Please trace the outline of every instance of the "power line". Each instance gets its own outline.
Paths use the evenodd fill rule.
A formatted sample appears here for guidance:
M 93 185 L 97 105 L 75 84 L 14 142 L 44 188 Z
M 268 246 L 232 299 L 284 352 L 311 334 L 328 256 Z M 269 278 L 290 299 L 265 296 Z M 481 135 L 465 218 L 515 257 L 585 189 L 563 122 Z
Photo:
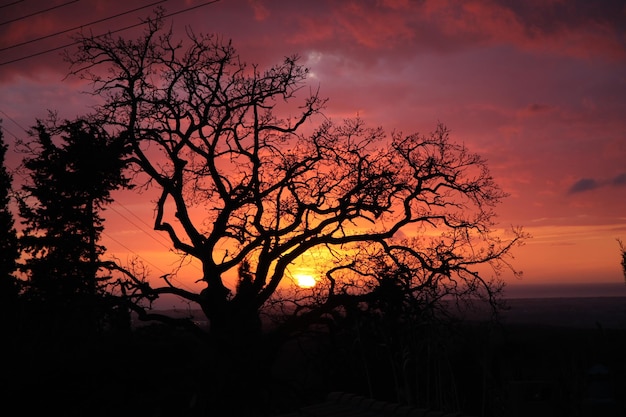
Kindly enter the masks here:
M 206 6 L 211 4 L 216 3 L 221 0 L 213 0 L 205 3 L 204 3 L 184 9 L 179 11 L 164 15 L 164 17 L 170 17 L 176 15 L 195 9 Z
M 8 61 L 0 62 L 0 66 L 6 65 L 41 55 L 51 52 L 59 50 L 76 45 L 80 44 L 80 41 L 76 41 L 68 44 L 57 47 L 52 48 L 42 51 Z M 218 2 L 220 0 L 213 0 L 201 4 L 183 9 L 163 16 L 165 18 L 180 14 L 186 12 Z M 131 25 L 100 35 L 94 37 L 97 38 L 127 30 L 136 27 L 140 26 L 145 24 L 145 22 L 141 22 L 136 24 Z
M 116 243 L 128 251 L 128 252 L 133 254 L 144 262 L 150 265 L 165 276 L 169 276 L 168 280 L 177 282 L 179 286 L 183 287 L 191 291 L 191 287 L 190 287 L 158 266 L 148 260 L 129 248 L 118 240 L 114 238 L 110 235 L 103 231 L 102 234 Z
M 26 129 L 19 123 L 2 110 L 0 108 L 0 113 L 1 113 L 5 116 L 16 125 L 26 133 L 29 134 L 28 130 Z
M 0 26 L 4 25 L 31 17 L 36 15 L 45 13 L 49 11 L 63 7 L 70 4 L 78 2 L 80 0 L 71 0 L 71 1 L 45 9 L 26 15 L 0 23 Z
M 3 51 L 26 45 L 35 42 L 66 33 L 80 29 L 86 26 L 89 26 L 100 23 L 131 13 L 168 1 L 169 0 L 160 0 L 155 2 L 154 2 L 147 5 L 123 12 L 104 18 L 100 19 L 71 28 L 33 39 L 16 44 L 1 48 L 0 47 L 0 51 Z
M 41 55 L 51 52 L 59 50 L 78 44 L 78 42 L 73 42 L 75 43 L 72 43 L 53 48 L 36 53 L 31 54 L 23 57 L 0 63 L 0 66 L 8 64 L 13 63 L 27 59 Z
M 1 126 L 0 127 L 0 128 L 12 136 L 17 140 L 19 140 L 19 137 L 17 136 L 5 127 L 3 125 Z
M 145 262 L 153 267 L 163 274 L 167 274 L 164 270 L 159 267 L 148 260 L 144 258 L 137 253 L 131 249 L 129 248 L 118 240 L 114 238 L 110 235 L 103 231 L 102 234 L 103 234 L 116 243 L 125 249 L 130 253 L 134 254 L 136 257 L 141 259 Z
M 152 230 L 152 227 L 154 227 L 146 222 L 136 214 L 129 209 L 125 206 L 118 202 L 117 202 L 121 207 L 133 216 L 139 221 L 145 225 L 149 230 Z
M 147 226 L 147 230 L 138 225 L 113 207 L 108 206 L 121 217 L 137 228 L 143 232 L 166 249 L 171 250 L 172 248 L 170 244 L 171 242 L 162 237 L 160 234 L 153 234 L 152 231 L 151 226 L 133 212 L 118 201 L 115 201 L 116 203 L 137 219 L 142 223 Z M 198 270 L 202 270 L 196 265 L 191 263 L 189 264 Z M 158 237 L 164 240 L 158 240 L 155 236 L 160 236 Z
M 17 0 L 19 1 L 14 1 L 14 2 L 3 5 L 0 5 L 0 8 L 3 8 L 8 7 L 22 2 L 25 0 Z
M 168 250 L 173 249 L 169 246 L 162 241 L 158 239 L 150 233 L 137 224 L 131 220 L 126 216 L 111 206 L 108 207 L 115 212 L 121 217 L 137 228 L 145 233 L 153 240 Z M 116 203 L 122 206 L 122 204 L 118 202 Z

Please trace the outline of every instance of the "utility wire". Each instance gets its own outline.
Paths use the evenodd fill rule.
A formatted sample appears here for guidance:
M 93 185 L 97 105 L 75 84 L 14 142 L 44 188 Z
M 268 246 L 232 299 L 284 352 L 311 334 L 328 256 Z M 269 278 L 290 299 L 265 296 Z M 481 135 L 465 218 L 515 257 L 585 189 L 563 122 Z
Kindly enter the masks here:
M 41 55 L 51 52 L 59 50 L 72 46 L 80 44 L 80 41 L 76 41 L 68 44 L 57 47 L 52 48 L 8 61 L 0 62 L 0 66 L 6 65 Z M 183 9 L 163 16 L 165 18 L 180 14 L 186 12 L 218 2 L 220 0 L 213 0 L 201 4 Z M 140 26 L 145 24 L 147 22 L 142 22 L 134 24 L 100 35 L 94 37 L 97 38 L 127 30 L 136 27 Z
M 40 14 L 59 8 L 63 7 L 70 4 L 78 2 L 80 0 L 73 0 L 68 2 L 45 9 L 26 15 L 13 19 L 6 21 L 0 23 L 0 26 L 4 25 L 31 17 Z
M 140 217 L 125 206 L 118 202 L 119 205 L 125 210 L 139 221 L 149 229 L 147 230 L 152 230 L 152 228 L 153 226 L 149 224 L 144 220 Z
M 9 130 L 4 126 L 0 126 L 0 128 L 12 136 L 17 140 L 19 140 L 19 137 L 17 136 Z
M 157 239 L 152 232 L 153 230 L 151 226 L 133 212 L 118 201 L 115 201 L 116 203 L 137 219 L 143 224 L 147 226 L 147 229 L 145 229 L 134 222 L 126 216 L 121 213 L 112 206 L 108 206 L 121 217 L 137 228 L 142 231 L 152 239 L 168 250 L 172 250 L 171 242 L 162 237 L 163 236 L 159 234 L 155 234 L 162 240 Z M 198 270 L 202 270 L 196 265 L 192 263 L 189 264 Z
M 100 19 L 78 26 L 68 29 L 60 31 L 47 35 L 5 47 L 1 48 L 0 47 L 0 51 L 3 51 L 26 45 L 35 42 L 66 33 L 80 29 L 86 26 L 89 26 L 113 19 L 131 13 L 168 1 L 169 0 L 160 0 L 144 6 L 113 15 L 105 18 Z
M 179 286 L 183 287 L 191 291 L 191 287 L 182 282 L 178 279 L 143 257 L 136 253 L 136 252 L 129 248 L 118 240 L 114 238 L 110 235 L 105 232 L 102 232 L 103 235 L 115 242 L 119 245 L 125 249 L 130 253 L 134 254 L 137 258 L 141 259 L 145 262 L 150 265 L 158 271 L 164 275 L 161 276 L 168 276 L 168 280 L 173 282 L 177 282 Z
M 138 225 L 126 216 L 111 206 L 108 206 L 108 207 L 131 224 L 136 227 L 140 230 L 147 234 L 150 238 L 165 248 L 169 250 L 173 249 L 171 248 L 173 247 L 169 246 L 162 241 L 158 239 L 150 233 L 140 226 Z M 121 207 L 121 203 L 117 202 Z
M 19 1 L 14 1 L 14 2 L 3 5 L 0 5 L 0 8 L 3 8 L 8 7 L 22 2 L 25 0 L 17 0 Z
M 167 274 L 164 270 L 141 256 L 118 240 L 113 237 L 105 232 L 101 233 L 106 236 L 113 241 L 128 251 L 128 252 L 133 254 L 139 258 L 140 258 L 145 262 L 153 267 L 160 272 L 164 274 Z
M 1 113 L 7 118 L 21 129 L 26 133 L 28 134 L 29 133 L 27 129 L 26 129 L 19 123 L 2 110 L 0 108 L 0 113 Z

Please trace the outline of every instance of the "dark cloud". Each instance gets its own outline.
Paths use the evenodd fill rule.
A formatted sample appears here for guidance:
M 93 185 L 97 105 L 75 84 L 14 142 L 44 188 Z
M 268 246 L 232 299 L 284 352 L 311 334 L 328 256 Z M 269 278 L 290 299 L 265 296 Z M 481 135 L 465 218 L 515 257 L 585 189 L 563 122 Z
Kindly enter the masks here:
M 556 109 L 556 107 L 545 104 L 538 103 L 534 103 L 529 106 L 526 109 L 527 114 L 532 115 L 536 115 L 542 113 L 548 113 Z
M 588 178 L 583 178 L 572 185 L 568 192 L 570 194 L 589 191 L 597 188 L 601 185 L 594 179 Z
M 622 173 L 618 175 L 611 180 L 611 184 L 615 186 L 626 186 L 626 173 Z
M 626 186 L 626 173 L 621 173 L 614 177 L 609 180 L 599 180 L 591 178 L 585 178 L 581 179 L 572 185 L 568 191 L 569 194 L 584 192 L 590 191 L 604 186 L 611 186 L 615 187 L 622 186 Z
M 532 113 L 537 113 L 549 111 L 553 109 L 553 107 L 551 106 L 542 104 L 534 103 L 528 107 L 528 111 Z
M 624 28 L 623 20 L 625 11 L 623 0 L 607 0 L 597 1 L 579 0 L 557 1 L 549 2 L 542 0 L 531 0 L 522 2 L 514 0 L 502 0 L 500 4 L 513 10 L 519 21 L 523 23 L 530 33 L 556 33 L 564 28 L 570 28 L 579 30 L 586 27 L 590 28 L 609 27 L 618 32 L 623 32 Z

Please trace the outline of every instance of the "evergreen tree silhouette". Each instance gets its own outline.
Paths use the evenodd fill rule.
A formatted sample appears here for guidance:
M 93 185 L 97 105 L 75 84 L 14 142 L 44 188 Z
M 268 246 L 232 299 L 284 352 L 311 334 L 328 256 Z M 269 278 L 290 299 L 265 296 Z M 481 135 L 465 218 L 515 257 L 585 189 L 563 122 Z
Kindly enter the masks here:
M 92 334 L 98 330 L 104 315 L 104 296 L 101 288 L 106 278 L 99 275 L 99 260 L 105 248 L 98 243 L 104 226 L 101 212 L 106 204 L 111 202 L 111 191 L 128 183 L 122 173 L 124 166 L 124 144 L 121 139 L 110 137 L 106 131 L 83 120 L 79 120 L 56 126 L 46 126 L 40 121 L 35 128 L 36 137 L 29 146 L 30 154 L 24 161 L 24 167 L 29 171 L 30 181 L 23 187 L 24 195 L 20 202 L 20 212 L 25 227 L 21 241 L 24 251 L 28 256 L 21 267 L 28 276 L 25 295 L 38 319 L 54 336 Z
M 10 204 L 12 189 L 12 177 L 6 169 L 5 158 L 8 147 L 4 141 L 2 130 L 0 128 L 0 314 L 2 322 L 5 323 L 5 330 L 7 324 L 13 324 L 14 314 L 17 304 L 19 292 L 19 282 L 14 274 L 17 268 L 16 262 L 19 257 L 19 252 L 17 235 L 15 227 L 14 218 L 10 208 Z

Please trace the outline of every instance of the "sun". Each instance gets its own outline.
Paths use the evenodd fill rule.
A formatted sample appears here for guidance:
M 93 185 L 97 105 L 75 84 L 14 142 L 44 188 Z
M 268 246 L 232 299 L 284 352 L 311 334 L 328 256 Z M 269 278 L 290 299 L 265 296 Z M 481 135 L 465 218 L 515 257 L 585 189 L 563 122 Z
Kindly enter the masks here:
M 295 282 L 299 287 L 304 288 L 311 288 L 315 286 L 317 282 L 316 282 L 315 278 L 311 275 L 303 273 L 298 273 L 293 275 Z

